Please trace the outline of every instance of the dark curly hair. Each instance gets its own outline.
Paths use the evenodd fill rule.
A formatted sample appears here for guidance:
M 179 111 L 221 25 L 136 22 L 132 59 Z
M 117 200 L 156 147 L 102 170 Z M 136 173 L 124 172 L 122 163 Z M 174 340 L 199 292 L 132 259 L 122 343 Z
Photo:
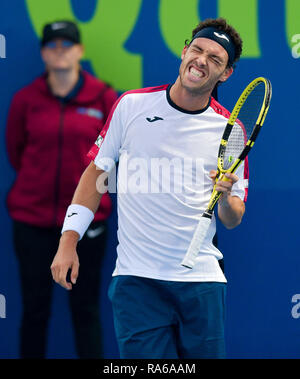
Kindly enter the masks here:
M 235 57 L 232 65 L 237 62 L 240 58 L 242 51 L 242 47 L 243 43 L 241 38 L 239 34 L 232 26 L 227 23 L 226 19 L 220 17 L 215 19 L 209 18 L 199 23 L 197 27 L 192 31 L 192 38 L 201 30 L 207 27 L 214 27 L 224 32 L 230 36 L 235 46 Z M 188 47 L 189 46 L 191 42 L 188 42 L 186 39 L 185 43 Z M 228 67 L 231 67 L 230 63 L 228 63 Z

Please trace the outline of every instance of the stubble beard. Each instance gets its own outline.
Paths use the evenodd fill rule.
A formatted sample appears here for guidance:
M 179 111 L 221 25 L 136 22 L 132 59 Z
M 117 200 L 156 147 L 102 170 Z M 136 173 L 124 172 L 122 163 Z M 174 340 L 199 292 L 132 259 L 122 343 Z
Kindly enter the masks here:
M 213 90 L 214 86 L 209 80 L 205 83 L 201 84 L 201 82 L 199 86 L 191 86 L 187 84 L 184 78 L 184 73 L 185 75 L 186 70 L 188 70 L 188 64 L 185 69 L 183 71 L 179 69 L 179 77 L 181 86 L 189 95 L 193 97 L 197 97 L 206 95 L 210 95 Z
M 193 87 L 186 84 L 184 79 L 182 75 L 181 74 L 179 75 L 181 87 L 190 95 L 193 97 L 197 97 L 205 95 L 212 92 L 213 88 L 209 88 L 211 87 L 206 85 L 209 83 L 205 83 L 205 84 L 198 87 L 197 86 Z

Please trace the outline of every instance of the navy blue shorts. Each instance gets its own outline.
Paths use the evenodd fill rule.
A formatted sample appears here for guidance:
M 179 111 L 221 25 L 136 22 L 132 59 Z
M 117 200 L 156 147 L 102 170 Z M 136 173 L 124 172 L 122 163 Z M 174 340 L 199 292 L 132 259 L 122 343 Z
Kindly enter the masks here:
M 215 282 L 179 282 L 151 279 L 134 276 L 121 275 L 113 277 L 109 287 L 108 295 L 112 303 L 114 318 L 114 324 L 120 352 L 120 358 L 135 359 L 167 359 L 188 358 L 192 359 L 205 358 L 225 358 L 224 332 L 226 283 Z

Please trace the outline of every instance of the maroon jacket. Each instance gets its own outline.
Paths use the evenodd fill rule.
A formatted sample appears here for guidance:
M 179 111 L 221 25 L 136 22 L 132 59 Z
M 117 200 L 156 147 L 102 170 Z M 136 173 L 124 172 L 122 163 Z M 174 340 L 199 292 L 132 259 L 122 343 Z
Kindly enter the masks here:
M 11 217 L 16 220 L 43 227 L 62 226 L 66 210 L 72 199 L 75 189 L 84 170 L 91 160 L 86 156 L 91 146 L 97 138 L 103 126 L 111 108 L 117 97 L 117 93 L 111 88 L 85 71 L 82 72 L 83 84 L 76 96 L 67 103 L 62 103 L 50 92 L 45 75 L 38 78 L 32 83 L 16 93 L 12 101 L 8 116 L 6 138 L 8 155 L 11 163 L 17 172 L 16 180 L 8 195 L 7 204 Z M 111 211 L 111 199 L 107 193 L 102 198 L 99 209 L 95 216 L 95 221 L 107 219 Z

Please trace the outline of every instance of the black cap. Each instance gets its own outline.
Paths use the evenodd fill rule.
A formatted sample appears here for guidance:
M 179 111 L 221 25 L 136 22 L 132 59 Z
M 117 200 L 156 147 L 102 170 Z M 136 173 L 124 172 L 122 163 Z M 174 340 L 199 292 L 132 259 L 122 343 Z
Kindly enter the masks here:
M 61 38 L 69 40 L 75 43 L 80 43 L 81 39 L 80 38 L 80 32 L 77 26 L 74 22 L 62 20 L 63 21 L 56 21 L 45 25 L 43 29 L 43 32 L 41 41 L 41 45 L 43 46 L 48 42 L 56 38 Z

